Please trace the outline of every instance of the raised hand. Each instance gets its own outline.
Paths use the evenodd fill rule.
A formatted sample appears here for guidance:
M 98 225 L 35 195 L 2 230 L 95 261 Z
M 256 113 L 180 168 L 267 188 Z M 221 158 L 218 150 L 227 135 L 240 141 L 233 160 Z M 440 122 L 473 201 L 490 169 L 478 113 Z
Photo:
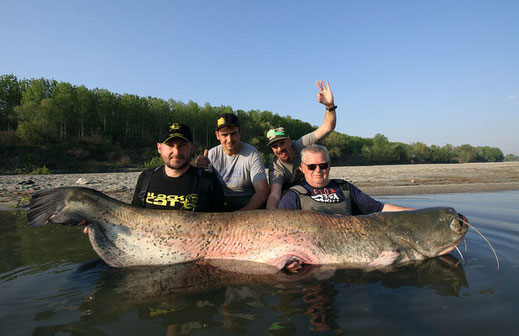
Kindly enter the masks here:
M 208 158 L 208 151 L 206 148 L 203 153 L 203 155 L 197 157 L 195 161 L 195 167 L 199 168 L 206 169 L 209 167 L 210 161 Z
M 333 107 L 334 105 L 334 100 L 332 92 L 330 88 L 329 82 L 326 82 L 326 85 L 324 85 L 323 81 L 316 81 L 316 83 L 319 89 L 319 90 L 318 94 L 317 92 L 318 102 L 326 106 L 327 107 Z

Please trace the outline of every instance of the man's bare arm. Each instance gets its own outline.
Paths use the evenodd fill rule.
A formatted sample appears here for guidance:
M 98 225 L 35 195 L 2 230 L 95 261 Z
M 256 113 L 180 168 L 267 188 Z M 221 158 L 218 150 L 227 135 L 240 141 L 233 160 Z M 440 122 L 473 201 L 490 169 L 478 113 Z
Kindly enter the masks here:
M 399 206 L 397 205 L 388 204 L 384 204 L 384 206 L 382 210 L 382 212 L 395 212 L 400 211 L 415 210 L 415 208 L 411 208 Z
M 270 188 L 270 192 L 267 201 L 266 209 L 276 209 L 281 199 L 282 189 L 282 185 L 278 183 L 272 183 Z
M 239 211 L 250 210 L 258 209 L 264 205 L 266 200 L 269 193 L 269 189 L 268 184 L 266 179 L 263 179 L 252 183 L 255 189 L 255 194 L 251 198 L 246 206 L 240 209 Z
M 336 123 L 336 115 L 334 99 L 332 92 L 328 81 L 325 86 L 322 81 L 317 81 L 316 83 L 319 89 L 318 95 L 318 102 L 322 104 L 326 107 L 325 115 L 323 123 L 318 129 L 314 131 L 314 134 L 318 140 L 325 138 L 328 135 L 335 129 Z

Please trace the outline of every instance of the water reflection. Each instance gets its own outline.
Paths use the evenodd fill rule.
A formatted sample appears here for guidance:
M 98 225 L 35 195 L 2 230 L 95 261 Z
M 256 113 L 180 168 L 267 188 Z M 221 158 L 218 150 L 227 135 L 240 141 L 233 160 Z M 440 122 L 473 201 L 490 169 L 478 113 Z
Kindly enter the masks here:
M 260 319 L 262 325 L 267 325 L 270 333 L 292 334 L 299 329 L 297 316 L 306 315 L 308 327 L 315 331 L 340 330 L 337 320 L 338 310 L 335 303 L 338 293 L 348 288 L 358 288 L 370 284 L 393 289 L 403 287 L 429 288 L 441 296 L 459 296 L 461 287 L 468 286 L 464 271 L 455 257 L 449 255 L 417 263 L 413 263 L 394 268 L 367 272 L 360 269 L 337 269 L 327 266 L 309 266 L 296 275 L 282 272 L 272 273 L 272 269 L 262 264 L 231 262 L 213 263 L 190 263 L 160 267 L 150 267 L 119 269 L 111 268 L 99 261 L 82 265 L 73 273 L 74 281 L 82 282 L 83 277 L 91 281 L 94 274 L 99 277 L 93 291 L 78 309 L 84 313 L 80 320 L 66 325 L 39 327 L 37 331 L 44 333 L 60 331 L 86 330 L 118 321 L 126 315 L 135 311 L 139 320 L 160 320 L 162 326 L 166 327 L 168 334 L 187 334 L 202 328 L 223 328 L 244 334 Z M 120 325 L 117 330 L 121 332 Z
M 261 266 L 249 267 L 248 273 L 234 265 L 179 265 L 170 267 L 131 269 L 112 269 L 99 262 L 83 263 L 97 257 L 81 230 L 53 225 L 36 228 L 28 227 L 24 213 L 0 213 L 0 335 L 52 335 L 57 334 L 96 335 L 143 334 L 149 335 L 229 334 L 290 335 L 311 334 L 317 330 L 329 335 L 337 333 L 383 335 L 509 334 L 518 327 L 517 319 L 509 312 L 515 309 L 519 298 L 515 279 L 519 276 L 518 252 L 519 240 L 518 210 L 519 192 L 501 193 L 430 195 L 427 199 L 413 198 L 392 201 L 398 204 L 416 207 L 451 205 L 467 216 L 495 247 L 502 266 L 498 271 L 493 255 L 484 241 L 470 230 L 466 236 L 468 252 L 461 247 L 465 259 L 459 266 L 457 258 L 449 257 L 382 271 L 338 270 L 322 267 L 307 268 L 299 275 L 275 274 Z

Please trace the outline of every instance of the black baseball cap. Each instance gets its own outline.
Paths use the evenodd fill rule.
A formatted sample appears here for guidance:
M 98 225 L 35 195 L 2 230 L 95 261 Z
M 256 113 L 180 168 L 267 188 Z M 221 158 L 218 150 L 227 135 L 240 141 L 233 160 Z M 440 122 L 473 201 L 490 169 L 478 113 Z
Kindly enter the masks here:
M 235 126 L 240 127 L 240 122 L 238 118 L 235 114 L 229 113 L 224 113 L 217 118 L 216 129 L 217 131 L 222 128 L 224 127 L 231 126 Z
M 180 138 L 185 140 L 193 144 L 193 139 L 192 134 L 190 129 L 187 125 L 180 123 L 171 123 L 166 126 L 162 128 L 158 141 L 160 143 L 165 143 L 175 138 Z

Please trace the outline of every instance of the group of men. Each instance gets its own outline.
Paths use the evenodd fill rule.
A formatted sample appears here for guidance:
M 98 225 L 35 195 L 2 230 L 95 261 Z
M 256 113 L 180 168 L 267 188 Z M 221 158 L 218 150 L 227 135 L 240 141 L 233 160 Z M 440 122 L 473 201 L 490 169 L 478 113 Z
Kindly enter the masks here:
M 328 152 L 325 147 L 315 144 L 319 140 L 323 139 L 334 130 L 336 123 L 336 107 L 329 83 L 318 82 L 318 102 L 324 105 L 326 110 L 323 123 L 319 128 L 295 141 L 291 139 L 283 127 L 273 128 L 267 134 L 268 145 L 272 150 L 275 156 L 269 167 L 268 180 L 260 153 L 252 146 L 241 141 L 241 130 L 239 118 L 230 112 L 217 117 L 215 134 L 220 144 L 196 158 L 194 167 L 190 164 L 194 149 L 193 138 L 189 127 L 181 123 L 173 123 L 164 128 L 157 143 L 157 150 L 164 162 L 162 166 L 144 171 L 139 177 L 132 201 L 132 205 L 156 209 L 169 209 L 210 212 L 284 208 L 313 210 L 334 214 L 355 215 L 383 211 L 401 211 L 410 209 L 394 205 L 382 203 L 365 194 L 353 185 L 343 180 L 329 180 L 329 173 L 331 165 Z

